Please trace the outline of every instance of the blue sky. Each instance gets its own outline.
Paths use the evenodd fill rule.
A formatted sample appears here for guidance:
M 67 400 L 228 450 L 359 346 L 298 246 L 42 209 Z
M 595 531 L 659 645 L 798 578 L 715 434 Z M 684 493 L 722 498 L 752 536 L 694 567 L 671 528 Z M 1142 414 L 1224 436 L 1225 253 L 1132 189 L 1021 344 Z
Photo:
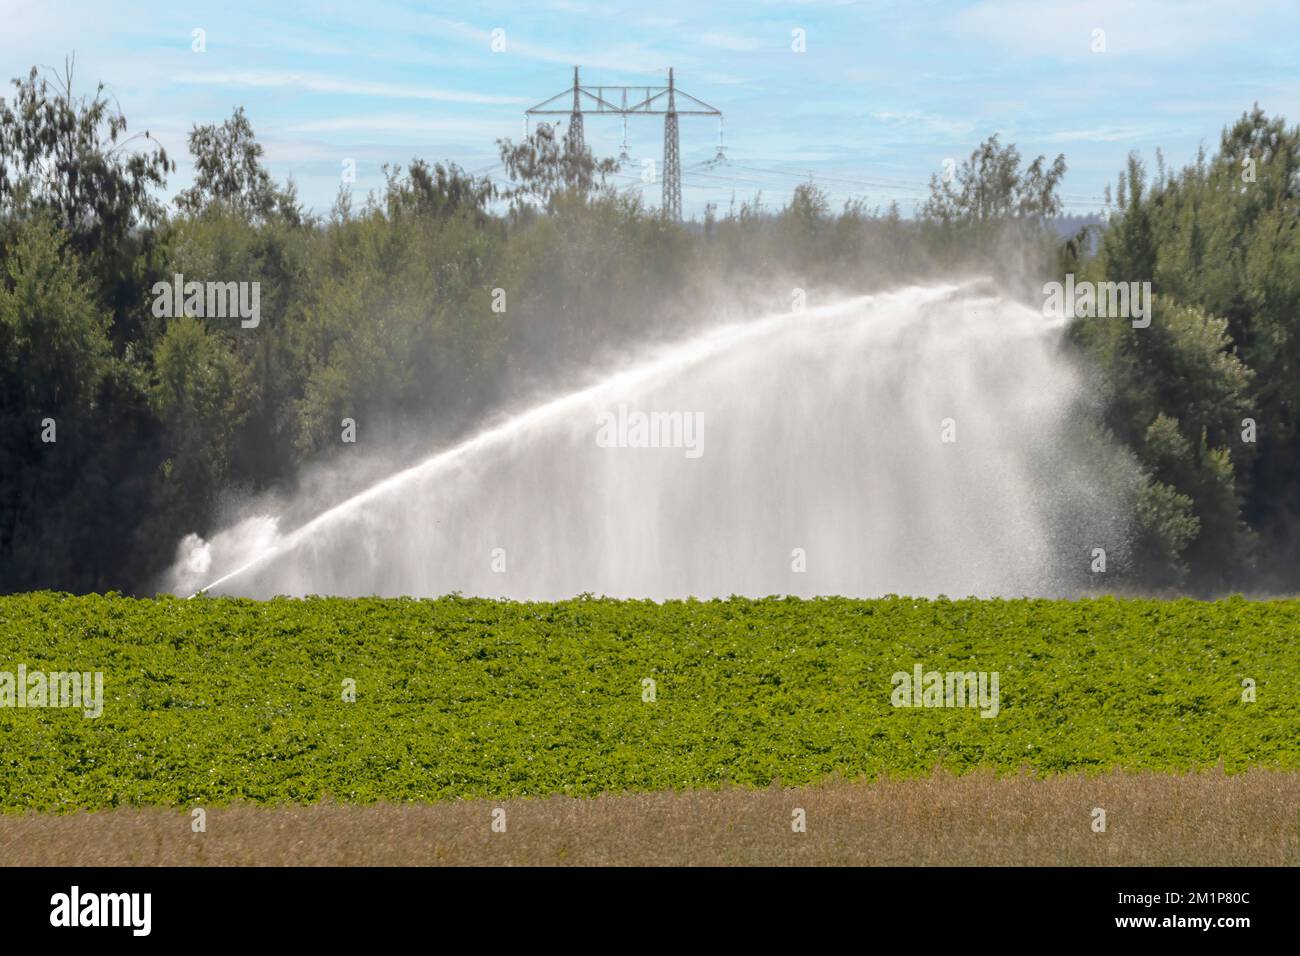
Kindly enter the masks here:
M 0 73 L 16 77 L 34 64 L 57 65 L 75 51 L 79 86 L 105 81 L 135 130 L 149 129 L 179 162 L 169 193 L 187 186 L 191 174 L 184 138 L 192 124 L 219 122 L 244 105 L 276 179 L 295 178 L 304 204 L 324 212 L 337 194 L 344 159 L 356 160 L 358 198 L 381 185 L 383 162 L 454 160 L 471 171 L 500 175 L 494 141 L 522 135 L 524 109 L 567 87 L 576 63 L 586 84 L 663 84 L 671 64 L 680 87 L 724 111 L 728 163 L 701 168 L 716 153 L 717 123 L 704 117 L 682 119 L 683 205 L 688 215 L 763 191 L 767 203 L 780 205 L 811 174 L 839 202 L 856 195 L 882 206 L 895 198 L 908 215 L 946 158 L 962 159 L 985 136 L 996 132 L 1026 155 L 1065 153 L 1069 167 L 1063 190 L 1069 212 L 1094 211 L 1131 149 L 1152 160 L 1157 145 L 1174 166 L 1189 162 L 1202 142 L 1213 149 L 1221 129 L 1257 101 L 1269 112 L 1300 122 L 1300 3 L 1263 0 L 1211 3 L 1168 0 L 999 0 L 893 3 L 640 2 L 627 4 L 553 0 L 518 3 L 401 3 L 388 0 L 318 3 L 40 3 L 0 1 Z M 640 184 L 640 160 L 662 158 L 662 120 L 636 117 L 629 130 L 633 168 L 618 181 L 658 205 L 660 188 Z M 617 154 L 622 126 L 614 117 L 590 117 L 585 138 L 599 155 Z M 193 30 L 205 30 L 206 52 L 192 51 Z M 806 53 L 791 50 L 795 29 L 805 31 Z M 494 29 L 504 30 L 505 52 L 491 50 Z M 1092 51 L 1097 29 L 1105 32 L 1105 52 Z

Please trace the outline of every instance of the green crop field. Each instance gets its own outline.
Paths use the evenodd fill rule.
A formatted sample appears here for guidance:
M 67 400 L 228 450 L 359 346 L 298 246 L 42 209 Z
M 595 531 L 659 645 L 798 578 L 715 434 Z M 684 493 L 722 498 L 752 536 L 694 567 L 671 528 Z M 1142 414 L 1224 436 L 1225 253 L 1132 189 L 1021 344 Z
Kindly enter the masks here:
M 801 784 L 839 777 L 916 776 L 935 770 L 1057 773 L 1109 769 L 1300 768 L 1300 601 L 1044 601 L 782 599 L 652 603 L 589 599 L 537 604 L 462 599 L 150 600 L 42 593 L 0 598 L 0 809 L 62 811 L 133 805 L 395 801 L 663 790 L 721 785 Z M 895 707 L 892 674 L 924 670 L 998 673 L 997 716 L 969 707 Z M 103 715 L 88 719 L 79 708 L 18 707 L 1 692 L 20 666 L 30 672 L 103 672 Z M 1246 680 L 1254 681 L 1254 701 L 1242 699 Z

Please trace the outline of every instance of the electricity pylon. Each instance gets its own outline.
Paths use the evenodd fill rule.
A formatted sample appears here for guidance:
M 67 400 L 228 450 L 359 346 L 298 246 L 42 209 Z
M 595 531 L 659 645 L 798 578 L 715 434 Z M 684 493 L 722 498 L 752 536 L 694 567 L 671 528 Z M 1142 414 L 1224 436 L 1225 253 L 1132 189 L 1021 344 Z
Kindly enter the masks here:
M 679 149 L 678 118 L 675 102 L 675 96 L 672 67 L 669 71 L 668 95 L 664 131 L 663 163 L 664 169 L 662 208 L 666 217 L 673 221 L 679 221 L 681 216 L 680 154 Z
M 723 156 L 723 117 L 721 111 L 675 87 L 673 69 L 669 69 L 668 85 L 661 87 L 639 86 L 607 86 L 587 87 L 580 84 L 578 67 L 574 66 L 574 85 L 525 111 L 525 131 L 529 119 L 534 116 L 569 115 L 569 136 L 576 147 L 584 144 L 583 114 L 619 115 L 623 121 L 623 135 L 620 159 L 627 159 L 627 117 L 637 115 L 664 115 L 664 136 L 662 186 L 662 211 L 673 220 L 681 219 L 681 181 L 678 118 L 681 114 L 718 117 L 718 158 Z M 678 109 L 679 98 L 687 108 Z M 570 104 L 563 102 L 571 96 Z
M 579 82 L 578 67 L 575 65 L 574 72 L 573 99 L 569 130 L 569 136 L 575 150 L 580 155 L 585 148 L 583 120 L 579 95 L 580 89 Z

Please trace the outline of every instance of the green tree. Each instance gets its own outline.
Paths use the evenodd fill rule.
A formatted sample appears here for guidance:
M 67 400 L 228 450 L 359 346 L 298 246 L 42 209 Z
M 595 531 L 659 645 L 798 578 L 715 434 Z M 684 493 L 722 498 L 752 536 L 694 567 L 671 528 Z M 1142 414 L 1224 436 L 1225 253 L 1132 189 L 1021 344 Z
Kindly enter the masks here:
M 1170 539 L 1192 586 L 1209 592 L 1258 580 L 1253 568 L 1270 569 L 1270 586 L 1292 589 L 1300 585 L 1294 541 L 1300 539 L 1300 441 L 1294 409 L 1300 406 L 1300 203 L 1300 130 L 1268 117 L 1256 106 L 1224 131 L 1214 156 L 1203 152 L 1186 168 L 1168 174 L 1159 158 L 1154 181 L 1137 155 L 1130 156 L 1114 193 L 1115 202 L 1096 260 L 1079 271 L 1115 281 L 1150 281 L 1157 293 L 1152 324 L 1148 329 L 1131 329 L 1125 324 L 1078 320 L 1070 334 L 1097 363 L 1109 401 L 1108 419 L 1117 434 L 1136 451 L 1156 481 L 1187 500 L 1198 527 L 1192 536 L 1180 531 Z
M 108 308 L 112 317 L 112 337 L 120 354 L 141 335 L 147 309 L 144 293 L 160 273 L 162 255 L 154 229 L 163 220 L 164 208 L 154 196 L 174 167 L 163 148 L 147 133 L 128 135 L 127 119 L 105 95 L 102 82 L 91 95 L 75 95 L 73 63 L 69 60 L 62 75 L 42 76 L 34 66 L 26 78 L 13 80 L 15 95 L 10 103 L 0 97 L 0 218 L 15 224 L 33 216 L 46 216 L 61 229 L 96 281 L 97 298 Z
M 114 410 L 129 402 L 129 370 L 114 358 L 108 337 L 109 315 L 97 304 L 94 286 L 64 233 L 41 216 L 25 222 L 5 256 L 5 278 L 0 284 L 0 590 L 56 586 L 68 589 L 100 588 L 109 578 L 110 558 L 124 536 L 122 527 L 134 519 L 138 487 L 114 482 L 133 458 L 132 427 L 117 417 Z M 106 507 L 110 495 L 120 492 L 114 510 Z
M 130 231 L 138 225 L 156 223 L 163 210 L 150 191 L 163 186 L 174 165 L 148 132 L 127 137 L 127 119 L 106 99 L 102 82 L 91 97 L 73 94 L 73 67 L 70 60 L 62 76 L 42 77 L 34 66 L 26 78 L 11 81 L 16 93 L 11 104 L 0 98 L 0 207 L 22 216 L 29 212 L 45 212 L 68 234 L 75 249 L 83 255 L 119 246 Z
M 264 148 L 258 142 L 243 109 L 239 107 L 223 124 L 195 125 L 188 136 L 188 146 L 195 165 L 194 185 L 176 195 L 176 206 L 184 212 L 195 215 L 213 206 L 219 206 L 233 211 L 248 221 L 266 221 L 276 214 L 294 225 L 301 221 L 301 214 L 292 182 L 283 189 L 277 186 L 261 163 Z
M 230 453 L 232 441 L 247 414 L 248 371 L 215 335 L 209 333 L 201 319 L 183 317 L 171 320 L 154 353 L 155 380 L 150 390 L 150 401 L 166 436 L 160 468 L 154 523 L 162 527 L 204 528 L 217 493 L 224 488 L 230 476 Z
M 930 184 L 931 195 L 921 212 L 924 218 L 945 224 L 981 225 L 1014 219 L 1039 221 L 1058 215 L 1062 209 L 1057 189 L 1066 171 L 1065 157 L 1059 154 L 1049 166 L 1045 156 L 1039 156 L 1022 170 L 1020 153 L 1012 143 L 1002 147 L 996 134 L 981 143 L 948 179 L 933 175 Z
M 597 160 L 585 146 L 575 143 L 570 136 L 559 137 L 553 125 L 540 123 L 523 141 L 517 144 L 508 139 L 498 140 L 498 149 L 501 161 L 514 185 L 503 190 L 501 195 L 511 201 L 512 207 L 518 212 L 533 204 L 552 212 L 558 199 L 564 193 L 585 197 L 605 188 L 607 178 L 617 171 L 617 162 L 612 159 Z

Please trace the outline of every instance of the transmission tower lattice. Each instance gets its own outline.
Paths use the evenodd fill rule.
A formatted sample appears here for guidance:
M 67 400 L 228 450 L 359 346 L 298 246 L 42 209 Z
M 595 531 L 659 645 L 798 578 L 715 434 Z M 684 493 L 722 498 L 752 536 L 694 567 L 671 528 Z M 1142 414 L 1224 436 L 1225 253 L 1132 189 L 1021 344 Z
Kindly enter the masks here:
M 627 117 L 639 115 L 664 115 L 664 135 L 662 185 L 662 211 L 673 220 L 681 219 L 681 171 L 678 117 L 688 115 L 713 116 L 718 118 L 718 143 L 716 160 L 725 158 L 723 143 L 723 115 L 719 110 L 675 87 L 673 68 L 669 68 L 668 85 L 663 87 L 639 86 L 582 86 L 578 69 L 575 65 L 573 86 L 525 111 L 525 133 L 531 117 L 568 115 L 569 119 L 569 136 L 574 146 L 584 146 L 584 114 L 618 115 L 623 121 L 623 136 L 620 160 L 627 160 Z M 678 109 L 679 99 L 686 108 Z
M 572 111 L 570 115 L 569 137 L 576 151 L 580 154 L 585 149 L 583 119 L 579 95 L 580 93 L 578 66 L 574 67 L 574 78 Z
M 669 219 L 679 221 L 681 217 L 681 176 L 678 125 L 678 117 L 675 104 L 673 71 L 670 67 L 669 74 L 667 108 L 664 131 L 663 180 L 662 208 Z

